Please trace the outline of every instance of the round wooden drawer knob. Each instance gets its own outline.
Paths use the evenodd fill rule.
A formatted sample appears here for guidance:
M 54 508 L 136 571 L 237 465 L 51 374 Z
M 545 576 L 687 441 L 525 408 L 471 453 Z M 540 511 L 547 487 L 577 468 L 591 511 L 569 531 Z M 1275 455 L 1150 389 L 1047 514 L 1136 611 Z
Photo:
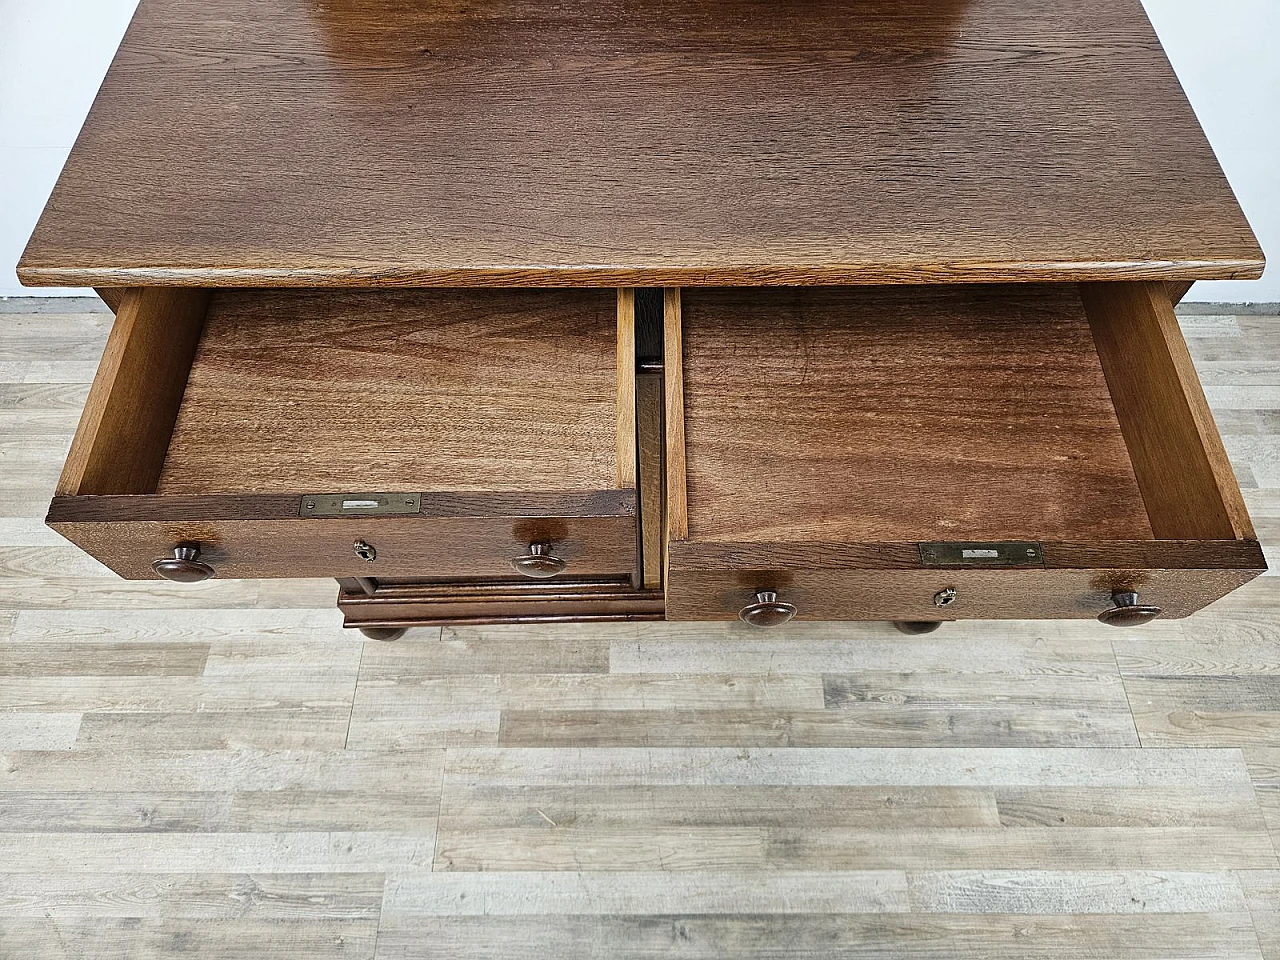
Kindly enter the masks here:
M 772 591 L 758 591 L 755 596 L 755 602 L 743 607 L 739 613 L 740 620 L 755 627 L 771 627 L 783 624 L 794 618 L 798 612 L 796 606 L 779 600 L 777 594 Z
M 1098 620 L 1103 623 L 1119 627 L 1140 625 L 1151 621 L 1159 616 L 1162 611 L 1160 607 L 1140 604 L 1138 594 L 1132 591 L 1117 591 L 1112 595 L 1113 606 L 1098 615 Z
M 548 542 L 531 544 L 528 553 L 512 560 L 511 564 L 517 572 L 526 577 L 537 579 L 545 579 L 553 577 L 564 571 L 567 565 L 566 561 L 551 554 L 551 546 Z
M 187 583 L 201 582 L 213 577 L 215 572 L 213 567 L 199 559 L 199 547 L 191 544 L 183 544 L 174 548 L 172 557 L 166 557 L 155 560 L 152 565 L 154 572 L 165 579 L 176 582 Z

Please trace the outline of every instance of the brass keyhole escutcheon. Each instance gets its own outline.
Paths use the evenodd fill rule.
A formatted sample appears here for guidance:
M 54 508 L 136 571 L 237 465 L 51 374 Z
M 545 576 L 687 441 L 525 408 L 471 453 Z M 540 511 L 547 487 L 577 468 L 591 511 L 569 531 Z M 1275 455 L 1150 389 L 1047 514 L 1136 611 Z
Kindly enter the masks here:
M 363 540 L 356 540 L 353 545 L 356 555 L 367 562 L 374 562 L 377 556 L 377 552 L 374 546 Z
M 953 587 L 946 587 L 936 593 L 933 597 L 933 604 L 938 607 L 943 607 L 948 606 L 955 602 L 958 595 L 957 590 Z

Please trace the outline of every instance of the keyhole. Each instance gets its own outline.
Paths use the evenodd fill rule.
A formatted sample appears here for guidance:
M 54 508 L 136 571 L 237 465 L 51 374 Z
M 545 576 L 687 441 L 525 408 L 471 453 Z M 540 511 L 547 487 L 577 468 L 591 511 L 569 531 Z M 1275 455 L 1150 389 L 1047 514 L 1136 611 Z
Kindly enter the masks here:
M 370 544 L 362 540 L 356 540 L 353 546 L 355 552 L 359 557 L 368 562 L 372 562 L 376 560 L 377 553 L 375 548 Z

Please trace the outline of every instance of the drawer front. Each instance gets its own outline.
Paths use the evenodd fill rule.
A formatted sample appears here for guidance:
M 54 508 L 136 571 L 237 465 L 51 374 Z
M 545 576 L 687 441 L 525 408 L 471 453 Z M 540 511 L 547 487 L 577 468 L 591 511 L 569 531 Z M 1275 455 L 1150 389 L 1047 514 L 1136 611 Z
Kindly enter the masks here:
M 761 590 L 775 592 L 779 602 L 795 605 L 797 620 L 830 621 L 940 621 L 970 619 L 1092 619 L 1113 606 L 1114 591 L 1136 590 L 1142 604 L 1160 607 L 1162 620 L 1185 617 L 1259 575 L 1257 570 L 1199 570 L 1045 569 L 1023 570 L 803 570 L 691 571 L 672 576 L 667 592 L 667 620 L 735 620 Z
M 248 497 L 231 504 L 208 504 L 203 497 L 175 504 L 174 498 L 138 497 L 56 498 L 48 519 L 49 525 L 125 579 L 156 579 L 155 561 L 173 557 L 175 548 L 189 545 L 198 549 L 197 561 L 211 567 L 213 576 L 231 578 L 345 577 L 520 578 L 512 561 L 530 554 L 532 545 L 542 545 L 549 555 L 565 562 L 559 577 L 631 575 L 636 568 L 635 498 L 632 492 L 610 492 L 582 498 L 559 498 L 566 511 L 548 515 L 438 515 L 444 511 L 424 498 L 424 510 L 435 509 L 436 514 L 353 518 L 298 518 L 298 498 Z

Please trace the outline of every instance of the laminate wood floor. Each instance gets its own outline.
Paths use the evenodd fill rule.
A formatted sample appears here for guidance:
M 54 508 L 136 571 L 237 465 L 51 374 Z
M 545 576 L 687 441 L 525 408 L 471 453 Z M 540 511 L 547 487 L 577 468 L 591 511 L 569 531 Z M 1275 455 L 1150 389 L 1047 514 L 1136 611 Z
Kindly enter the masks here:
M 123 583 L 41 524 L 111 317 L 96 301 L 0 303 L 0 958 L 122 958 L 589 958 L 1280 958 L 1280 577 L 1266 575 L 1194 618 L 1120 632 L 1092 623 L 957 623 L 925 637 L 904 637 L 881 624 L 801 625 L 769 638 L 739 626 L 662 624 L 420 630 L 390 645 L 340 631 L 332 582 L 213 582 L 192 586 Z M 1262 539 L 1280 547 L 1280 317 L 1219 314 L 1182 319 Z

